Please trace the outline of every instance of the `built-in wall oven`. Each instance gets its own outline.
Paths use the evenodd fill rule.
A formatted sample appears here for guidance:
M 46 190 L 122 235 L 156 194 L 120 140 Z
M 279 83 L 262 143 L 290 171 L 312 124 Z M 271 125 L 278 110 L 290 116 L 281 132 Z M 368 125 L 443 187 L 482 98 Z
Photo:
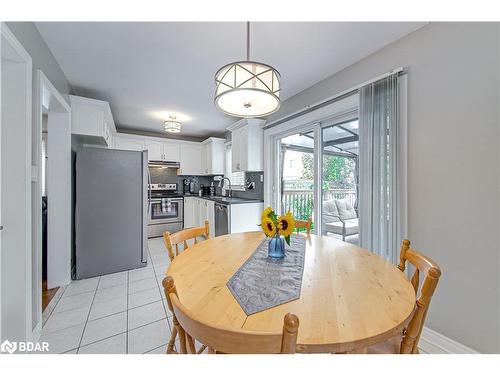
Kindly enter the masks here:
M 148 236 L 149 238 L 162 236 L 165 231 L 176 232 L 183 229 L 183 197 L 177 193 L 177 184 L 150 184 L 150 200 L 149 215 Z

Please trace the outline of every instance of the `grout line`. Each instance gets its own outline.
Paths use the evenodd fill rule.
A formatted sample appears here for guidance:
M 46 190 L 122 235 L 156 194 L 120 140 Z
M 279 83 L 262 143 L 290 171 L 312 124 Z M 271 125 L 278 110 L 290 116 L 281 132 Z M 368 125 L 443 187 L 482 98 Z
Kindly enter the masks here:
M 103 341 L 120 335 L 126 334 L 126 332 L 120 332 L 104 338 L 96 340 L 86 344 L 79 347 L 78 350 L 81 348 L 85 348 L 86 347 Z M 70 349 L 73 350 L 75 349 Z
M 150 352 L 160 348 L 163 347 L 167 346 L 168 345 L 168 341 L 166 344 L 163 344 L 159 346 L 147 351 L 141 354 L 150 354 Z
M 90 308 L 87 315 L 87 319 L 85 322 L 84 328 L 82 332 L 78 346 L 77 355 L 83 339 L 83 338 L 86 328 L 92 307 L 96 296 L 100 281 L 101 277 L 99 275 L 99 277 L 93 298 L 91 304 Z
M 123 313 L 127 311 L 126 309 L 124 310 L 123 310 L 111 313 L 106 315 L 100 316 L 99 317 L 90 319 L 90 315 L 88 321 L 88 322 L 92 322 L 105 318 L 115 315 Z M 105 300 L 107 301 L 103 301 L 103 302 L 107 302 L 112 300 Z M 101 302 L 96 302 L 99 303 Z
M 127 298 L 126 305 L 126 341 L 125 354 L 128 354 L 128 336 L 129 328 L 128 330 L 129 312 L 129 292 L 130 276 L 130 272 L 131 271 L 127 272 L 127 289 L 126 300 Z
M 133 328 L 128 331 L 128 332 L 136 330 L 140 328 L 142 328 L 151 324 L 156 323 L 163 320 L 167 320 L 167 318 L 162 318 L 155 320 L 139 326 Z M 167 322 L 167 327 L 168 325 L 168 320 Z
M 153 261 L 152 259 L 153 270 L 155 277 L 156 282 L 160 293 L 160 297 L 165 314 L 167 317 L 167 310 L 164 302 L 163 301 L 162 294 L 163 296 L 164 291 L 162 287 L 160 287 L 160 283 L 157 276 L 155 266 Z

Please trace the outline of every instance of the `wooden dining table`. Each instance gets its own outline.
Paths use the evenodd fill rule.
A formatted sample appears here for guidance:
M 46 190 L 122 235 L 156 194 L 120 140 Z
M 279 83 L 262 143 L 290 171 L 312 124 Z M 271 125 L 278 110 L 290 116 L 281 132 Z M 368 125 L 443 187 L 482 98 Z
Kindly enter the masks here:
M 281 333 L 285 314 L 291 312 L 299 317 L 297 348 L 298 352 L 355 352 L 400 334 L 411 318 L 415 305 L 415 291 L 403 272 L 387 260 L 367 250 L 331 237 L 307 235 L 304 268 L 300 298 L 266 310 L 247 316 L 226 285 L 233 275 L 253 253 L 264 238 L 263 232 L 248 232 L 220 236 L 198 243 L 178 255 L 167 268 L 167 275 L 173 277 L 181 301 L 199 321 L 222 328 L 275 333 Z

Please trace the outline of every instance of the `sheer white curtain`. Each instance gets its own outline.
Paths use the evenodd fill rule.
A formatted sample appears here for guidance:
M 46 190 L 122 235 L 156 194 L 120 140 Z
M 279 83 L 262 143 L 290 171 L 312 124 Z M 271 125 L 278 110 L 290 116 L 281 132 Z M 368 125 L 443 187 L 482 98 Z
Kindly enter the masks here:
M 403 140 L 399 114 L 400 108 L 399 77 L 395 74 L 360 88 L 359 136 L 359 191 L 360 245 L 382 256 L 395 263 L 397 259 L 399 246 L 405 231 L 403 224 L 406 220 L 405 204 L 406 194 L 406 167 L 401 161 L 407 161 L 403 154 L 406 150 Z

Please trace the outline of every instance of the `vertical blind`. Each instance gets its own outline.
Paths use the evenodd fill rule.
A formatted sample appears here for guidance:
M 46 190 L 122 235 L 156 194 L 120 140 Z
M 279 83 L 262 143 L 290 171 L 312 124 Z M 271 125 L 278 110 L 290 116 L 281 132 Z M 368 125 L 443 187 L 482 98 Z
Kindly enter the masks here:
M 399 137 L 398 118 L 399 95 L 398 88 L 399 75 L 395 74 L 381 80 L 360 88 L 359 145 L 359 164 L 360 186 L 359 208 L 360 214 L 360 245 L 396 263 L 399 244 L 402 236 L 398 232 L 398 220 L 403 220 L 398 213 L 399 173 L 397 161 L 399 149 L 398 141 Z

